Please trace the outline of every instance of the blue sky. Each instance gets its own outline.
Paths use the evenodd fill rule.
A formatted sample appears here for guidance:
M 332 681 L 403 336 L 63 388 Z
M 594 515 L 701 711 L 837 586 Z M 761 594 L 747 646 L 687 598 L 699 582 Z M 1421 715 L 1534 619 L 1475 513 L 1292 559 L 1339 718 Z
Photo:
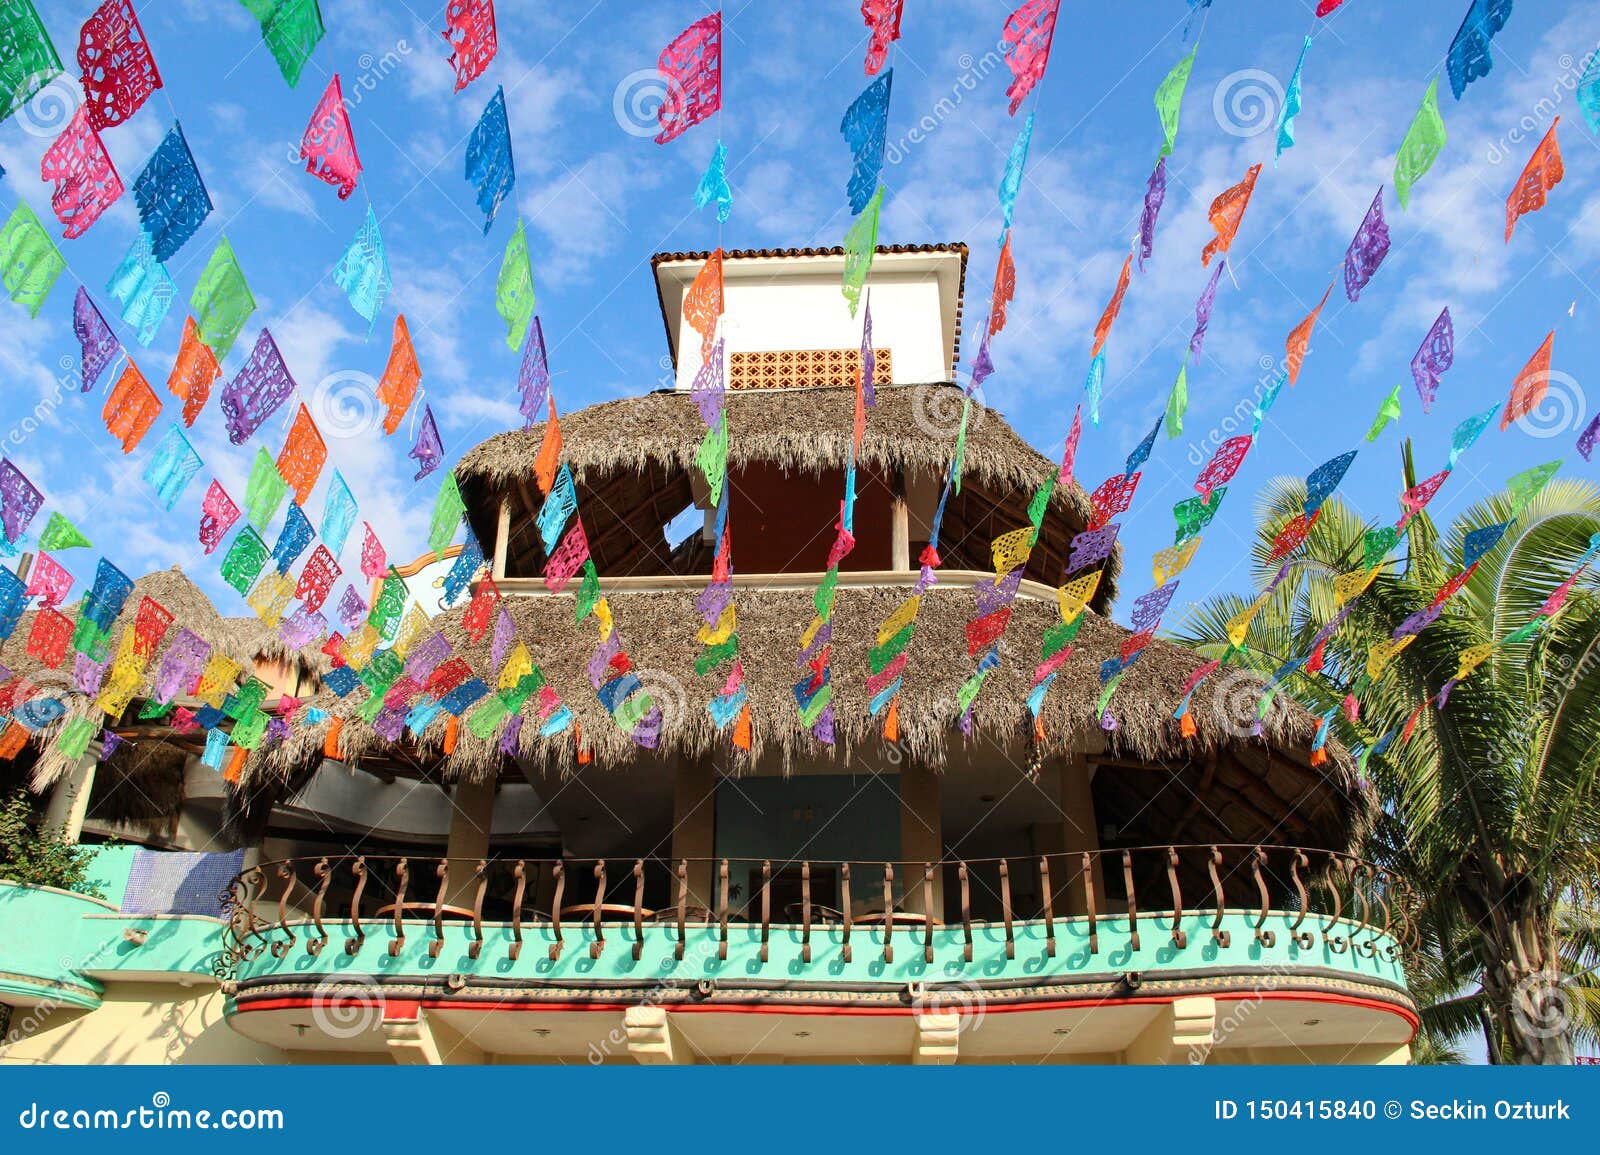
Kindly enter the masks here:
M 244 447 L 229 446 L 214 399 L 196 429 L 205 471 L 169 515 L 138 477 L 179 401 L 164 392 L 190 291 L 220 233 L 228 234 L 260 304 L 224 369 L 233 374 L 263 322 L 272 329 L 341 469 L 395 558 L 420 554 L 439 476 L 412 482 L 410 422 L 393 438 L 361 419 L 343 437 L 330 398 L 360 399 L 384 367 L 394 309 L 406 312 L 449 459 L 517 421 L 516 360 L 494 308 L 494 279 L 515 219 L 507 208 L 486 238 L 462 169 L 466 137 L 497 83 L 505 86 L 539 301 L 562 411 L 650 390 L 671 380 L 648 259 L 657 250 L 839 243 L 847 227 L 848 154 L 836 126 L 861 87 L 865 31 L 852 0 L 803 5 L 759 0 L 726 9 L 725 113 L 662 147 L 629 122 L 625 85 L 705 4 L 500 3 L 500 56 L 468 90 L 454 94 L 440 3 L 326 0 L 327 33 L 295 91 L 285 85 L 247 12 L 232 0 L 146 0 L 138 6 L 167 86 L 130 122 L 103 135 L 128 186 L 175 116 L 181 120 L 218 209 L 170 265 L 180 297 L 150 350 L 116 327 L 167 406 L 161 424 L 125 459 L 100 424 L 102 397 L 59 388 L 60 365 L 78 353 L 69 324 L 75 277 L 112 313 L 103 286 L 138 228 L 130 193 L 81 239 L 60 243 L 71 266 L 37 320 L 0 301 L 0 428 L 5 452 L 130 575 L 181 562 L 229 613 L 246 612 L 194 541 L 205 479 L 215 474 L 238 499 L 257 443 L 278 450 L 291 406 Z M 1267 162 L 1219 294 L 1182 439 L 1159 441 L 1122 535 L 1128 551 L 1124 603 L 1148 586 L 1149 554 L 1171 541 L 1171 514 L 1241 402 L 1247 407 L 1289 330 L 1314 305 L 1339 263 L 1466 8 L 1465 0 L 1350 0 L 1331 20 L 1314 21 L 1308 0 L 1283 5 L 1217 0 L 1202 27 L 1181 0 L 1093 6 L 1067 0 L 1037 110 L 1032 152 L 1014 223 L 1018 290 L 984 395 L 1045 453 L 1056 458 L 1084 378 L 1093 331 L 1137 223 L 1144 184 L 1161 139 L 1150 96 L 1165 73 L 1201 34 L 1150 271 L 1136 278 L 1109 344 L 1104 425 L 1086 430 L 1077 473 L 1089 487 L 1114 470 L 1162 410 L 1192 326 L 1209 201 L 1257 161 Z M 1552 409 L 1530 429 L 1490 430 L 1435 503 L 1447 515 L 1477 500 L 1522 467 L 1565 456 L 1569 475 L 1589 472 L 1571 445 L 1600 400 L 1586 396 L 1600 302 L 1590 274 L 1600 253 L 1596 145 L 1571 92 L 1600 36 L 1600 7 L 1524 0 L 1494 44 L 1495 70 L 1458 101 L 1441 97 L 1450 143 L 1403 213 L 1386 199 L 1394 249 L 1358 305 L 1331 296 L 1297 389 L 1286 391 L 1184 580 L 1179 602 L 1246 585 L 1253 492 L 1272 474 L 1301 474 L 1359 442 L 1385 394 L 1402 382 L 1403 420 L 1359 456 L 1342 492 L 1374 519 L 1397 515 L 1399 435 L 1415 437 L 1422 471 L 1442 467 L 1455 422 L 1499 399 L 1548 331 L 1556 328 Z M 907 1 L 895 74 L 882 242 L 967 241 L 969 335 L 984 317 L 1000 226 L 994 191 L 1019 121 L 1006 116 L 1006 72 L 992 57 L 1010 3 Z M 330 74 L 340 73 L 364 167 L 361 190 L 345 203 L 294 159 L 303 128 Z M 0 127 L 6 208 L 25 198 L 58 235 L 37 161 L 62 122 L 64 85 Z M 396 287 L 371 339 L 329 274 L 362 220 L 369 197 L 381 220 Z M 1568 171 L 1547 205 L 1502 242 L 1505 195 L 1554 114 Z M 1458 355 L 1426 418 L 1410 384 L 1409 360 L 1443 305 L 1455 316 Z M 735 211 L 723 228 L 689 199 L 720 131 L 727 145 Z M 1307 31 L 1312 32 L 1296 146 L 1272 167 L 1272 120 Z M 67 63 L 90 0 L 47 0 L 39 7 Z M 87 580 L 93 560 L 72 553 L 62 560 Z M 359 532 L 342 560 L 354 573 Z

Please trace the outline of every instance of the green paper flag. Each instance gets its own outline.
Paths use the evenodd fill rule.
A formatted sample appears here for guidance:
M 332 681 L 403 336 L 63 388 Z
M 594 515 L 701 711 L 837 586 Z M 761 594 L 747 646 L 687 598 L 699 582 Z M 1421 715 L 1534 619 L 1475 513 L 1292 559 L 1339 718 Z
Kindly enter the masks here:
M 0 233 L 0 277 L 11 300 L 26 307 L 31 317 L 35 317 L 66 264 L 55 244 L 26 202 L 19 202 Z
M 1172 154 L 1178 128 L 1179 114 L 1183 97 L 1192 69 L 1198 45 L 1196 45 L 1168 74 L 1156 91 L 1154 101 L 1164 134 L 1164 142 L 1159 155 L 1164 157 Z
M 278 65 L 282 75 L 291 88 L 296 86 L 307 60 L 326 32 L 317 0 L 244 0 L 245 7 L 260 21 L 263 38 Z
M 1523 507 L 1540 493 L 1562 464 L 1561 460 L 1533 467 L 1516 475 L 1507 481 L 1507 486 L 1519 515 Z
M 1386 426 L 1392 421 L 1398 419 L 1401 415 L 1400 395 L 1401 387 L 1397 385 L 1382 403 L 1372 425 L 1366 435 L 1366 440 L 1370 442 L 1376 440 Z
M 1525 641 L 1537 634 L 1549 619 L 1544 615 L 1540 615 L 1509 634 L 1504 638 L 1501 644 L 1509 644 Z
M 1407 207 L 1411 188 L 1429 169 L 1446 142 L 1446 129 L 1437 104 L 1437 77 L 1435 77 L 1424 96 L 1422 103 L 1403 140 L 1397 155 L 1393 179 L 1396 195 L 1403 209 Z
M 952 467 L 953 489 L 958 495 L 961 491 L 961 477 L 963 468 L 968 424 L 971 402 L 970 396 L 964 402 Z
M 90 547 L 91 543 L 67 518 L 57 511 L 53 511 L 39 540 L 40 549 L 54 551 L 80 547 Z
M 55 752 L 66 761 L 75 761 L 85 755 L 89 743 L 95 732 L 95 726 L 89 719 L 82 717 L 74 717 L 63 725 L 56 738 Z
M 61 61 L 31 0 L 10 0 L 0 5 L 0 61 L 0 121 L 10 117 L 63 71 Z
M 246 595 L 269 557 L 269 552 L 263 540 L 253 528 L 246 526 L 237 535 L 222 563 L 221 574 L 224 580 L 242 596 Z
M 225 235 L 219 241 L 197 283 L 191 298 L 191 309 L 195 318 L 197 338 L 212 350 L 219 361 L 225 358 L 249 316 L 255 311 L 256 304 L 229 242 Z
M 1166 432 L 1169 438 L 1176 438 L 1181 434 L 1188 401 L 1186 377 L 1187 360 L 1182 365 L 1167 402 L 1165 424 Z
M 848 303 L 851 316 L 855 316 L 862 291 L 875 253 L 880 211 L 885 189 L 880 184 L 871 199 L 846 234 L 844 242 L 845 256 L 842 290 Z
M 506 247 L 496 286 L 496 309 L 508 325 L 507 342 L 512 349 L 520 349 L 535 309 L 535 293 L 524 223 L 519 215 L 516 228 Z
M 454 473 L 447 473 L 439 491 L 430 522 L 429 545 L 435 554 L 441 555 L 454 537 L 461 519 L 465 512 L 465 508 Z
M 248 482 L 245 497 L 245 507 L 249 524 L 258 531 L 264 532 L 276 513 L 289 488 L 277 469 L 274 459 L 265 447 L 260 447 L 258 451 Z
M 581 624 L 593 610 L 599 599 L 600 589 L 597 570 L 591 558 L 583 563 L 580 586 L 575 599 L 576 623 Z
M 1212 521 L 1227 491 L 1227 486 L 1212 489 L 1209 503 L 1197 495 L 1176 504 L 1173 509 L 1178 528 L 1174 545 L 1179 545 L 1200 534 Z
M 1383 561 L 1390 551 L 1399 542 L 1400 530 L 1396 527 L 1391 525 L 1382 527 L 1366 532 L 1363 537 L 1363 570 L 1370 570 Z

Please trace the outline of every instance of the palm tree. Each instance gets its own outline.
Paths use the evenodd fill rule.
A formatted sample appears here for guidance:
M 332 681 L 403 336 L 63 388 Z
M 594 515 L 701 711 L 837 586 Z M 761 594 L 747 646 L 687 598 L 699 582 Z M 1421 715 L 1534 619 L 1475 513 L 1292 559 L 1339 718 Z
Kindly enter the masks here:
M 1574 570 L 1600 526 L 1600 486 L 1557 478 L 1521 509 L 1504 491 L 1466 510 L 1442 535 L 1425 513 L 1413 518 L 1379 575 L 1329 642 L 1321 674 L 1291 673 L 1279 687 L 1318 713 L 1333 713 L 1332 730 L 1347 746 L 1369 750 L 1390 734 L 1387 748 L 1362 760 L 1383 805 L 1367 849 L 1426 896 L 1425 941 L 1435 954 L 1417 973 L 1424 996 L 1435 994 L 1436 1040 L 1459 1040 L 1463 1031 L 1484 1030 L 1492 1058 L 1525 1063 L 1571 1063 L 1573 1040 L 1594 1038 L 1596 1000 L 1594 976 L 1581 974 L 1599 961 L 1596 911 L 1600 877 L 1600 588 L 1587 574 L 1540 630 L 1519 632 Z M 1329 499 L 1229 663 L 1268 673 L 1308 654 L 1317 631 L 1338 610 L 1333 578 L 1363 566 L 1363 535 L 1373 528 L 1345 503 Z M 1474 529 L 1511 523 L 1456 595 L 1374 681 L 1364 677 L 1372 647 L 1412 614 L 1425 609 L 1460 566 L 1465 538 Z M 1305 483 L 1283 478 L 1268 484 L 1259 504 L 1252 561 L 1255 589 L 1265 589 L 1284 563 L 1271 557 L 1273 539 L 1303 510 Z M 1226 623 L 1253 601 L 1247 595 L 1225 594 L 1196 605 L 1172 637 L 1215 658 L 1229 650 Z M 1462 650 L 1487 643 L 1495 649 L 1475 673 L 1451 688 L 1443 709 L 1423 708 L 1408 738 L 1400 737 L 1417 704 L 1433 699 L 1457 672 Z M 1350 693 L 1359 698 L 1359 720 L 1351 722 L 1340 706 Z M 1402 454 L 1405 488 L 1416 483 L 1408 442 Z

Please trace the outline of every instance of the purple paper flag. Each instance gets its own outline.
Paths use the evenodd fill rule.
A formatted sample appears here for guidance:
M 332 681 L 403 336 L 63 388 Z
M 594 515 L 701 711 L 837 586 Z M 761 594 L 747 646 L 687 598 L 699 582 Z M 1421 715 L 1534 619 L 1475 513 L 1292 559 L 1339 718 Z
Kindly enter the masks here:
M 1581 433 L 1577 443 L 1578 451 L 1585 461 L 1590 461 L 1597 439 L 1600 439 L 1600 414 L 1597 414 Z
M 504 755 L 514 757 L 518 750 L 518 743 L 523 722 L 523 715 L 517 714 L 512 716 L 508 721 L 500 737 L 499 744 L 500 752 Z
M 868 291 L 864 303 L 863 333 L 860 354 L 860 364 L 865 405 L 869 408 L 875 406 L 875 374 L 876 366 L 875 351 L 872 344 L 872 322 L 870 306 L 870 291 Z
M 550 385 L 550 380 L 547 357 L 541 322 L 537 315 L 531 321 L 527 340 L 524 345 L 518 380 L 518 389 L 520 397 L 519 410 L 524 417 L 526 429 L 546 419 L 545 407 Z
M 1106 559 L 1113 550 L 1121 523 L 1112 523 L 1097 529 L 1081 532 L 1074 536 L 1070 544 L 1070 555 L 1066 570 L 1069 575 Z
M 1143 633 L 1156 625 L 1170 603 L 1179 583 L 1175 581 L 1170 581 L 1140 596 L 1134 603 L 1131 622 L 1131 628 L 1136 634 Z
M 966 396 L 971 397 L 980 389 L 984 380 L 993 373 L 994 367 L 989 350 L 989 338 L 986 332 L 980 344 L 978 352 L 972 364 L 969 383 L 966 389 Z
M 243 444 L 295 390 L 297 386 L 269 330 L 263 328 L 245 366 L 221 391 L 220 402 L 227 424 L 230 441 L 236 445 Z
M 444 451 L 435 420 L 431 412 L 431 406 L 425 405 L 424 413 L 416 443 L 407 455 L 418 462 L 420 467 L 414 478 L 419 481 L 435 470 L 442 461 Z
M 1344 280 L 1347 297 L 1352 303 L 1359 299 L 1360 293 L 1370 281 L 1389 250 L 1390 236 L 1382 212 L 1383 187 L 1381 186 L 1346 253 L 1344 265 Z
M 7 541 L 14 544 L 18 542 L 43 503 L 42 495 L 23 473 L 8 459 L 0 459 L 0 521 Z
M 367 605 L 353 585 L 347 585 L 337 608 L 341 624 L 347 631 L 356 629 L 367 616 Z
M 724 352 L 724 341 L 719 337 L 713 345 L 710 356 L 704 360 L 692 381 L 690 391 L 705 425 L 714 429 L 718 427 L 725 399 Z
M 119 342 L 85 288 L 80 285 L 74 302 L 73 330 L 81 346 L 81 358 L 82 392 L 88 393 L 95 387 L 106 368 L 111 364 L 120 348 Z
M 1426 414 L 1435 399 L 1442 374 L 1450 368 L 1453 362 L 1453 325 L 1447 306 L 1436 320 L 1411 362 L 1411 371 Z
M 1196 305 L 1195 311 L 1196 323 L 1189 345 L 1189 354 L 1192 362 L 1197 365 L 1213 307 L 1221 274 L 1226 264 L 1225 255 L 1216 265 L 1209 280 Z
M 514 621 L 508 611 L 502 607 L 497 613 L 491 647 L 491 665 L 494 670 L 500 670 L 516 638 L 516 629 Z
M 101 740 L 101 753 L 98 761 L 105 762 L 125 741 L 122 737 L 107 729 L 102 731 Z
M 996 610 L 1013 602 L 1023 576 L 1025 567 L 1019 565 L 1002 578 L 992 578 L 979 583 L 974 588 L 976 599 L 976 617 L 985 617 Z
M 1155 229 L 1158 215 L 1163 205 L 1166 191 L 1165 156 L 1159 159 L 1149 179 L 1142 209 L 1140 227 L 1140 252 L 1138 264 L 1140 272 L 1144 272 L 1144 262 L 1152 255 Z

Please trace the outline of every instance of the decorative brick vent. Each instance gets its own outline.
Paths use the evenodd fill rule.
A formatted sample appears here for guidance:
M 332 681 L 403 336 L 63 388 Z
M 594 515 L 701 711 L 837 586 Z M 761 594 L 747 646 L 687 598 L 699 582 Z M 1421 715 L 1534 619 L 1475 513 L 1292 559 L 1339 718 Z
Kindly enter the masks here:
M 728 387 L 737 390 L 802 388 L 829 386 L 854 387 L 860 368 L 860 352 L 858 348 L 837 349 L 787 350 L 731 353 L 728 374 Z M 887 349 L 876 349 L 874 385 L 888 385 L 892 379 L 892 353 Z

